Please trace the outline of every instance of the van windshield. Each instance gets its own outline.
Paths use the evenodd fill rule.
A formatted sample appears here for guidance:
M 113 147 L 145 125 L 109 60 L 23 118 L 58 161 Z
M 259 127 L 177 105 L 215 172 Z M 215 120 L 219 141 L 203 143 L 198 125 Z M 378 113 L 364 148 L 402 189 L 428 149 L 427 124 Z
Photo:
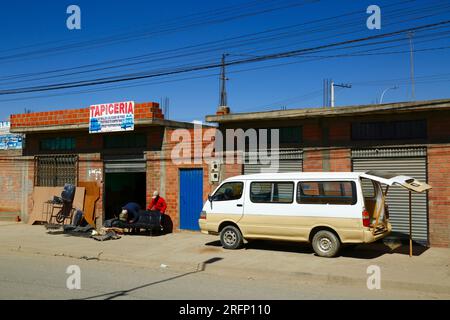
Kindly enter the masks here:
M 241 198 L 242 197 L 243 189 L 243 183 L 241 182 L 231 182 L 227 183 L 224 183 L 215 193 L 212 198 L 212 201 L 220 201 L 237 200 Z

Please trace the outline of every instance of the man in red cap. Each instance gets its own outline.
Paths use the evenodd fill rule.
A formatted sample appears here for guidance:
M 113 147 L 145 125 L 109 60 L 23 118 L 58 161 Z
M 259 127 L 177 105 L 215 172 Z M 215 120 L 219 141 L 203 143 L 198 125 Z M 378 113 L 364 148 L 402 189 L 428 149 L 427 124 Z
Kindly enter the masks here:
M 162 214 L 164 214 L 166 210 L 167 206 L 166 201 L 160 196 L 158 191 L 154 191 L 151 202 L 150 203 L 148 207 L 148 210 L 153 211 L 158 211 Z

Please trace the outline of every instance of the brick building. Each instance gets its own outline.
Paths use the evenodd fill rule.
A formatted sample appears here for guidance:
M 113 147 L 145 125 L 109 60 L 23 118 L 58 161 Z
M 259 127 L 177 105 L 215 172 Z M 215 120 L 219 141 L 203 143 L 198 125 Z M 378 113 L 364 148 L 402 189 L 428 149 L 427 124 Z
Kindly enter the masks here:
M 62 186 L 66 183 L 78 184 L 79 182 L 96 181 L 100 189 L 100 199 L 96 204 L 95 211 L 97 226 L 101 226 L 103 221 L 118 213 L 121 206 L 130 201 L 134 201 L 144 206 L 148 205 L 152 191 L 158 189 L 168 204 L 167 214 L 171 217 L 174 231 L 180 228 L 189 229 L 198 229 L 197 218 L 207 194 L 215 187 L 209 181 L 208 166 L 200 159 L 195 162 L 194 155 L 186 155 L 187 159 L 181 163 L 172 162 L 172 151 L 179 141 L 171 138 L 176 129 L 181 129 L 193 137 L 189 143 L 193 149 L 198 144 L 203 145 L 201 137 L 194 141 L 194 123 L 165 120 L 158 103 L 136 103 L 134 111 L 134 131 L 89 134 L 89 108 L 11 115 L 11 132 L 25 134 L 23 150 L 0 151 L 0 218 L 9 219 L 19 216 L 26 222 L 32 210 L 32 195 L 34 186 Z
M 149 194 L 157 189 L 168 202 L 167 214 L 171 217 L 174 229 L 198 229 L 197 220 L 202 204 L 218 184 L 210 182 L 209 169 L 201 152 L 212 142 L 195 135 L 193 123 L 165 120 L 157 102 L 135 104 L 135 131 L 116 133 L 89 133 L 89 108 L 11 115 L 11 132 L 25 134 L 23 150 L 0 151 L 0 217 L 11 219 L 19 215 L 26 223 L 32 208 L 32 194 L 34 186 L 60 186 L 67 182 L 96 181 L 102 194 L 96 205 L 97 226 L 101 226 L 102 221 L 112 216 L 124 202 L 133 200 L 145 205 L 149 203 Z M 428 194 L 413 196 L 413 237 L 416 241 L 433 246 L 450 247 L 450 240 L 450 126 L 450 99 L 417 102 L 328 108 L 298 109 L 251 113 L 229 113 L 229 109 L 205 118 L 207 122 L 218 123 L 218 129 L 226 138 L 225 129 L 279 129 L 278 171 L 362 171 L 376 169 L 389 170 L 409 175 L 428 182 L 433 188 Z M 407 193 L 399 188 L 391 188 L 388 199 L 395 236 L 402 236 L 408 230 Z M 236 175 L 259 172 L 264 163 L 221 164 L 220 180 Z M 187 143 L 192 153 L 174 152 L 180 141 L 179 133 L 188 133 L 193 139 Z M 200 126 L 205 130 L 217 130 L 211 127 Z M 244 152 L 244 159 L 248 158 L 249 152 Z
M 215 115 L 206 116 L 206 122 L 219 123 L 219 129 L 225 138 L 227 129 L 279 129 L 278 172 L 301 171 L 350 171 L 387 170 L 413 176 L 430 184 L 434 188 L 426 194 L 413 195 L 413 237 L 417 242 L 433 246 L 450 247 L 450 100 L 434 100 L 428 101 L 375 105 L 370 105 L 329 108 L 297 109 L 250 113 L 228 113 L 221 110 Z M 388 203 L 395 237 L 402 237 L 408 233 L 408 193 L 395 186 L 389 190 Z M 260 172 L 267 164 L 246 162 L 240 167 L 243 174 Z M 249 150 L 240 150 L 244 153 L 244 159 L 248 159 Z M 229 171 L 240 174 L 234 165 Z

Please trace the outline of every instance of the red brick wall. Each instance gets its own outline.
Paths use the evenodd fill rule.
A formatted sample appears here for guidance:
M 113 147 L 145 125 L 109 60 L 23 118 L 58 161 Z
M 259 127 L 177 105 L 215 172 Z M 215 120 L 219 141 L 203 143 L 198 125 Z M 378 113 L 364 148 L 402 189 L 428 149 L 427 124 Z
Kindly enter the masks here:
M 32 127 L 41 126 L 64 125 L 85 124 L 89 123 L 89 108 L 83 108 L 81 109 L 77 109 L 53 111 L 11 115 L 10 119 L 11 123 L 11 128 Z M 164 117 L 158 103 L 152 102 L 148 102 L 144 103 L 139 103 L 135 104 L 135 120 L 141 119 L 156 118 L 163 119 Z
M 303 154 L 303 171 L 306 172 L 321 172 L 323 167 L 321 166 L 323 165 L 322 160 L 322 151 L 320 150 L 305 150 Z
M 351 170 L 351 150 L 349 149 L 331 149 L 330 152 L 330 171 L 335 172 L 350 172 Z
M 450 119 L 450 115 L 442 113 L 438 115 L 433 115 L 428 118 L 428 123 L 427 128 L 428 132 L 428 136 L 430 140 L 444 140 L 448 141 L 450 134 L 450 125 L 449 127 Z
M 179 164 L 172 162 L 172 151 L 179 141 L 172 141 L 172 135 L 176 129 L 167 128 L 165 134 L 163 147 L 161 152 L 147 152 L 147 206 L 150 200 L 151 194 L 154 190 L 159 190 L 161 194 L 166 200 L 168 206 L 166 213 L 171 218 L 173 225 L 173 231 L 179 230 L 179 196 L 180 192 L 179 185 L 179 173 L 180 169 L 184 169 L 199 168 L 203 169 L 203 201 L 206 201 L 208 195 L 214 189 L 214 185 L 211 185 L 209 181 L 209 168 L 207 162 L 206 164 L 202 157 L 194 158 L 194 153 L 195 147 L 202 147 L 202 155 L 206 146 L 211 143 L 208 141 L 194 141 L 194 129 L 182 129 L 189 133 L 192 139 L 190 145 L 191 153 L 189 157 L 182 158 L 183 163 Z M 199 161 L 199 163 L 194 162 Z
M 430 246 L 450 248 L 450 145 L 437 145 L 428 147 L 428 183 L 433 187 L 429 192 L 429 222 Z
M 231 177 L 241 175 L 243 174 L 243 166 L 242 164 L 234 163 L 236 164 L 231 164 L 224 166 L 222 174 L 221 180 L 224 180 Z
M 319 142 L 317 143 L 321 142 L 322 136 L 322 131 L 318 123 L 312 123 L 310 124 L 304 124 L 303 127 L 303 141 L 306 143 Z
M 13 218 L 17 215 L 21 217 L 22 221 L 27 222 L 28 217 L 32 209 L 32 194 L 34 178 L 34 165 L 33 158 L 25 157 L 21 157 L 21 151 L 0 151 L 0 217 L 3 216 L 6 218 Z
M 343 120 L 337 122 L 335 121 L 331 122 L 329 128 L 329 141 L 332 142 L 346 142 L 350 141 L 351 137 L 351 123 Z

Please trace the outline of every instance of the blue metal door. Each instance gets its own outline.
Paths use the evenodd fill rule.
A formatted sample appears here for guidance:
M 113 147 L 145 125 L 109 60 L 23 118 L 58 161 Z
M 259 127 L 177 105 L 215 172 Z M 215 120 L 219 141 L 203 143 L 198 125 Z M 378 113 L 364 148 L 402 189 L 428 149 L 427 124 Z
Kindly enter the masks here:
M 199 230 L 198 220 L 203 206 L 203 169 L 181 169 L 180 174 L 180 229 L 195 230 Z

